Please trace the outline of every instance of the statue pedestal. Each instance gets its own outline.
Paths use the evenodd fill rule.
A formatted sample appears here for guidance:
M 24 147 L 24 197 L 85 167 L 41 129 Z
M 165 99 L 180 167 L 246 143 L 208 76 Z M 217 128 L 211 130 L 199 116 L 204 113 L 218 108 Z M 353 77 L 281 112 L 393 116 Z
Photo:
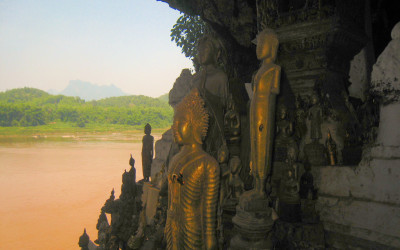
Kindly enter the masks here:
M 237 233 L 231 240 L 229 249 L 273 249 L 271 238 L 274 221 L 271 218 L 272 210 L 268 205 L 268 199 L 242 199 L 247 197 L 242 196 L 236 208 L 236 214 L 232 221 Z

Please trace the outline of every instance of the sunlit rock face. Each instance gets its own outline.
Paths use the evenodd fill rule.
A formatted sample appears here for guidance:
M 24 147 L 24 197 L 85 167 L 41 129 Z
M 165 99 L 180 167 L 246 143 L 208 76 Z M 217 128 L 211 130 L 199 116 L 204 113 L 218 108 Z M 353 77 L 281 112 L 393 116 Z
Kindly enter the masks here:
M 192 75 L 189 69 L 183 69 L 180 75 L 176 80 L 172 88 L 169 93 L 169 104 L 173 107 L 174 107 L 188 94 L 192 87 L 191 85 Z

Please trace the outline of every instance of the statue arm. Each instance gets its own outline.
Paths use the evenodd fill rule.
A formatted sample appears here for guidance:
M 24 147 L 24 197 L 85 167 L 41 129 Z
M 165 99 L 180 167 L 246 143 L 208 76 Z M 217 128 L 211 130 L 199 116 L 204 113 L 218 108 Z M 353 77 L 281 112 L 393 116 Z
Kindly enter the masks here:
M 216 161 L 209 161 L 205 167 L 204 186 L 203 193 L 202 206 L 203 216 L 202 220 L 204 241 L 205 245 L 205 249 L 217 249 L 216 230 L 216 215 L 218 198 L 219 186 L 219 182 L 220 172 L 219 167 Z
M 271 94 L 272 92 L 273 94 L 278 95 L 280 91 L 280 81 L 281 71 L 281 67 L 278 65 L 276 65 L 274 80 L 271 90 Z

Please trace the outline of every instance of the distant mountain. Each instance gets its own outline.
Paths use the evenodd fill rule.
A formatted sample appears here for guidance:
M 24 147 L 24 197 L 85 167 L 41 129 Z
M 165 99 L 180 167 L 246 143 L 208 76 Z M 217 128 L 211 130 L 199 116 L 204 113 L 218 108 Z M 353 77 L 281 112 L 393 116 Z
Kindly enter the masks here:
M 104 98 L 122 96 L 128 95 L 120 89 L 113 84 L 101 86 L 87 82 L 82 81 L 78 80 L 71 80 L 68 85 L 64 90 L 59 93 L 60 94 L 68 96 L 77 96 L 87 101 L 94 100 L 99 100 Z

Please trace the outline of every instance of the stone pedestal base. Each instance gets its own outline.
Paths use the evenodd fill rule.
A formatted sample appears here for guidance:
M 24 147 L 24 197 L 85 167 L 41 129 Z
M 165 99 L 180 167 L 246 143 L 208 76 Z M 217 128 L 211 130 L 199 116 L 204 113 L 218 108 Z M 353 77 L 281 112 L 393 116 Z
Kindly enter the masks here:
M 261 249 L 272 249 L 273 247 L 271 238 L 272 234 L 272 229 L 274 222 L 271 217 L 272 209 L 268 205 L 268 199 L 256 200 L 246 200 L 241 198 L 239 204 L 236 208 L 236 214 L 232 221 L 236 231 L 236 235 L 231 240 L 229 249 Z
M 322 223 L 315 224 L 297 223 L 290 223 L 277 220 L 274 227 L 273 240 L 274 241 L 275 249 L 280 249 L 284 250 L 293 249 L 299 250 L 297 249 L 322 249 L 320 250 L 326 249 L 325 244 L 324 229 Z

